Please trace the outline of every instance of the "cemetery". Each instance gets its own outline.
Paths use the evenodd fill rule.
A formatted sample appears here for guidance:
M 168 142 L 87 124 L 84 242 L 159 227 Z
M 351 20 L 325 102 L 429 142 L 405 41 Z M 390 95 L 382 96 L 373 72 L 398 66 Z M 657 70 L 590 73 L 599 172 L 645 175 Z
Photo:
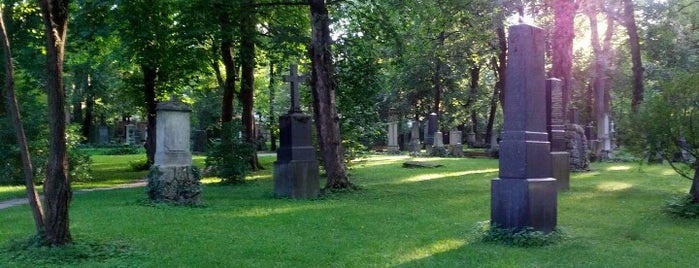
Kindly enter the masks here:
M 240 1 L 82 1 L 40 0 L 38 4 L 19 1 L 0 6 L 0 36 L 3 41 L 5 103 L 0 112 L 0 267 L 694 267 L 699 258 L 699 66 L 696 29 L 685 25 L 696 22 L 699 4 L 685 0 L 607 3 L 603 1 L 441 1 L 429 6 L 420 1 Z M 29 65 L 31 57 L 45 57 L 47 61 Z M 672 48 L 674 59 L 657 47 Z M 44 45 L 37 43 L 37 36 L 47 39 Z

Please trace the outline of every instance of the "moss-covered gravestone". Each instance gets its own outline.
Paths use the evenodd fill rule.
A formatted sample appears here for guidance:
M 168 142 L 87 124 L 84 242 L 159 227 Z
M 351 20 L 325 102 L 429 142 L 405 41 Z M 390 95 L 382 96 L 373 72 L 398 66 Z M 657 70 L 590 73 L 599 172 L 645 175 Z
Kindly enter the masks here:
M 148 176 L 147 193 L 151 200 L 170 203 L 191 205 L 200 203 L 201 184 L 199 172 L 192 164 L 192 158 L 190 150 L 190 120 L 191 108 L 173 95 L 169 101 L 159 103 L 156 109 L 156 150 L 153 165 Z

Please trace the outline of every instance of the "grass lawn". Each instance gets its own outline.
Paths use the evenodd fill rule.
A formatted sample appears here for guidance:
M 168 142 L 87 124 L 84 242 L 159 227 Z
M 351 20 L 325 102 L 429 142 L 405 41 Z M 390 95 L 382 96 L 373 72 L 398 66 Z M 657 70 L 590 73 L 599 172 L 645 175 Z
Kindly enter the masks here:
M 403 169 L 400 165 L 410 157 L 378 155 L 354 165 L 350 179 L 364 188 L 360 191 L 329 195 L 317 200 L 298 201 L 272 198 L 272 157 L 260 157 L 268 169 L 254 175 L 243 185 L 206 184 L 203 193 L 204 207 L 199 208 L 144 205 L 144 188 L 125 189 L 76 194 L 71 207 L 71 231 L 75 240 L 126 244 L 132 254 L 122 257 L 91 259 L 64 265 L 68 267 L 533 267 L 694 267 L 699 260 L 699 220 L 677 219 L 664 214 L 661 209 L 665 201 L 688 190 L 690 182 L 680 178 L 667 166 L 640 166 L 636 164 L 593 164 L 593 172 L 571 174 L 571 191 L 558 195 L 558 223 L 570 237 L 558 244 L 539 248 L 518 248 L 479 242 L 472 235 L 475 225 L 490 218 L 490 180 L 497 176 L 497 160 L 475 159 L 422 158 L 418 160 L 439 162 L 445 166 L 434 169 Z M 29 208 L 25 205 L 0 211 L 0 241 L 26 238 L 34 232 Z M 40 259 L 13 259 L 10 252 L 0 253 L 0 267 L 41 267 Z M 126 177 L 124 170 L 116 168 L 112 172 L 102 171 L 116 179 Z M 101 160 L 95 159 L 94 170 L 102 170 Z M 118 161 L 104 167 L 112 168 Z

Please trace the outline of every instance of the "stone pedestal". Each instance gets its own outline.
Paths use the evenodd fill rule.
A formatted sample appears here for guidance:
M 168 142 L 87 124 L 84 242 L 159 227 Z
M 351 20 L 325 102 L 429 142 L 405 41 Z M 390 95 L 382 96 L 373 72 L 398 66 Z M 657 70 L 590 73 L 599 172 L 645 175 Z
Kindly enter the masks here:
M 450 156 L 459 157 L 463 157 L 462 133 L 462 132 L 457 130 L 458 131 L 450 131 L 449 140 L 449 154 Z
M 298 199 L 314 198 L 318 196 L 320 191 L 319 178 L 319 167 L 315 155 L 315 150 L 312 144 L 311 136 L 312 124 L 311 117 L 300 113 L 291 113 L 286 115 L 280 116 L 279 122 L 280 136 L 280 146 L 277 151 L 277 160 L 274 164 L 274 195 L 277 197 L 286 197 Z
M 499 154 L 499 177 L 491 181 L 491 223 L 498 227 L 517 231 L 530 227 L 537 231 L 549 232 L 554 230 L 557 224 L 557 191 L 556 180 L 552 178 L 550 146 L 547 131 L 546 87 L 544 64 L 544 33 L 542 29 L 524 24 L 509 27 L 507 71 L 504 108 L 504 126 Z
M 388 153 L 390 153 L 395 154 L 400 152 L 400 148 L 398 144 L 398 123 L 396 122 L 390 122 L 388 125 Z
M 417 121 L 413 121 L 411 126 L 410 143 L 410 147 L 411 153 L 409 153 L 413 156 L 417 156 L 419 153 L 421 149 L 420 138 L 419 140 L 420 123 Z
M 568 191 L 570 186 L 570 154 L 567 152 L 551 152 L 552 170 L 552 177 L 556 179 L 559 191 Z
M 156 109 L 157 113 L 156 134 L 156 150 L 154 158 L 154 164 L 148 176 L 147 193 L 151 200 L 181 204 L 199 204 L 201 188 L 199 172 L 192 164 L 192 157 L 190 151 L 190 116 L 191 110 L 187 104 L 183 103 L 174 96 L 169 101 L 159 103 Z
M 434 143 L 429 151 L 430 155 L 433 156 L 437 156 L 441 157 L 446 156 L 447 152 L 443 142 L 443 137 L 442 132 L 436 131 L 438 132 L 434 132 Z

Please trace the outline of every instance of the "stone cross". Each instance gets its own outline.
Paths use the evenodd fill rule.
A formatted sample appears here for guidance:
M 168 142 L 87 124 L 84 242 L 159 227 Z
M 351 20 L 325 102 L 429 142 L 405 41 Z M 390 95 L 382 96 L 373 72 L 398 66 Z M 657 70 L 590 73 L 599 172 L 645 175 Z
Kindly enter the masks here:
M 551 167 L 550 144 L 548 140 L 546 116 L 546 96 L 544 31 L 540 28 L 525 24 L 509 26 L 508 51 L 504 109 L 504 125 L 499 154 L 499 178 L 491 180 L 491 223 L 501 228 L 520 231 L 530 227 L 537 231 L 550 232 L 554 230 L 557 224 L 557 182 L 551 175 Z
M 300 106 L 298 86 L 305 79 L 305 75 L 298 75 L 298 66 L 295 64 L 290 64 L 290 75 L 283 77 L 283 80 L 290 83 L 291 89 L 290 95 L 291 103 L 289 113 L 296 113 L 301 112 Z

